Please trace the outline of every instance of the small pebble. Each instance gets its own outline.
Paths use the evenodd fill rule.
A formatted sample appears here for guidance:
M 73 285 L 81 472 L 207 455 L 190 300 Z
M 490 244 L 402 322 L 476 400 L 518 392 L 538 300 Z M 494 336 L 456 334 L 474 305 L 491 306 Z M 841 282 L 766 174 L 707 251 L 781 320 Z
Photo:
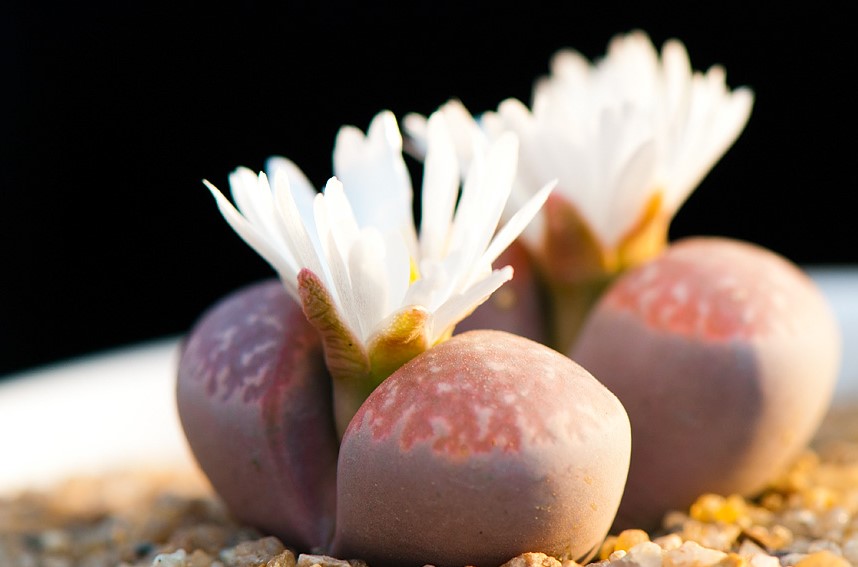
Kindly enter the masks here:
M 241 542 L 234 547 L 221 551 L 220 558 L 226 567 L 256 567 L 267 562 L 271 559 L 285 550 L 283 545 L 276 537 L 265 537 L 257 540 Z
M 297 567 L 351 567 L 351 564 L 347 561 L 324 555 L 320 555 L 300 554 L 297 559 Z
M 183 548 L 171 553 L 163 553 L 156 556 L 152 563 L 152 567 L 185 567 L 186 565 L 187 553 Z
M 648 541 L 644 541 L 631 548 L 627 553 L 616 562 L 616 565 L 647 567 L 661 567 L 665 553 L 663 549 L 655 543 Z
M 847 560 L 828 551 L 818 551 L 807 555 L 796 563 L 794 567 L 851 567 L 850 563 Z
M 682 538 L 676 533 L 658 537 L 652 541 L 661 547 L 664 551 L 669 551 L 677 548 L 681 546 L 683 542 Z
M 580 567 L 578 563 L 568 560 L 562 562 L 555 558 L 541 553 L 526 553 L 516 557 L 500 566 L 503 567 Z
M 705 567 L 719 565 L 717 564 L 727 558 L 727 554 L 722 551 L 714 549 L 706 548 L 695 542 L 691 541 L 687 541 L 679 547 L 665 553 L 663 564 L 666 567 Z

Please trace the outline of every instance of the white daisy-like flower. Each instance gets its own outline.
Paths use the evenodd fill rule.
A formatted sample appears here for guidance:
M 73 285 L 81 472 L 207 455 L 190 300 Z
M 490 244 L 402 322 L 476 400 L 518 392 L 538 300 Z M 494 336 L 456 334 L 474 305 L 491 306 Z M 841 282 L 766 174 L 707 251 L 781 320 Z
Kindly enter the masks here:
M 402 154 L 402 138 L 393 114 L 384 111 L 374 118 L 365 136 L 358 128 L 344 126 L 338 134 L 334 152 L 334 175 L 319 194 L 296 165 L 284 158 L 274 158 L 267 163 L 268 174 L 239 168 L 228 179 L 236 206 L 206 181 L 224 217 L 240 236 L 273 266 L 290 295 L 303 306 L 305 314 L 322 334 L 329 369 L 336 380 L 353 382 L 363 396 L 401 364 L 450 335 L 455 325 L 513 276 L 511 267 L 492 269 L 493 260 L 518 236 L 545 201 L 553 185 L 544 185 L 498 230 L 515 175 L 518 146 L 515 134 L 502 134 L 471 162 L 460 194 L 460 170 L 444 115 L 436 113 L 427 121 L 427 146 L 422 193 L 422 220 L 418 237 L 412 213 L 413 188 Z
M 599 267 L 578 266 L 577 272 L 587 278 L 593 272 L 612 273 L 655 254 L 666 244 L 668 224 L 684 201 L 743 130 L 753 105 L 753 94 L 748 88 L 727 89 L 724 68 L 715 65 L 705 73 L 693 71 L 685 48 L 677 39 L 664 43 L 660 56 L 647 35 L 638 31 L 612 39 L 605 57 L 593 63 L 575 51 L 560 51 L 551 62 L 551 75 L 536 82 L 531 110 L 514 98 L 503 101 L 495 112 L 486 112 L 476 122 L 460 102 L 454 100 L 441 108 L 456 135 L 463 164 L 474 157 L 475 137 L 485 144 L 510 131 L 519 135 L 521 148 L 518 172 L 510 204 L 515 205 L 532 193 L 533 184 L 556 178 L 559 185 L 543 212 L 525 231 L 524 237 L 551 277 L 572 277 L 553 254 L 544 258 L 546 244 L 559 251 L 575 249 L 570 234 L 597 247 L 597 253 L 574 251 L 576 257 L 597 256 Z M 418 154 L 423 151 L 426 134 L 426 118 L 409 114 L 403 123 Z

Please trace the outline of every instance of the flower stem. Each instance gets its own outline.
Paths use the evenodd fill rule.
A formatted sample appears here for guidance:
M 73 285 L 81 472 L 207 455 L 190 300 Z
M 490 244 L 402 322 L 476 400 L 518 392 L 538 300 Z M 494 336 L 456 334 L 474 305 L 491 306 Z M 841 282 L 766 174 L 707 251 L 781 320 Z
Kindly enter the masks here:
M 333 410 L 336 429 L 339 438 L 341 441 L 350 422 L 360 407 L 375 387 L 374 383 L 364 380 L 338 379 L 334 378 L 332 382 L 333 394 Z
M 591 279 L 573 283 L 550 285 L 549 294 L 550 307 L 549 312 L 549 322 L 552 334 L 553 346 L 557 351 L 567 355 L 571 352 L 589 313 L 604 291 L 614 278 L 606 274 L 605 278 Z

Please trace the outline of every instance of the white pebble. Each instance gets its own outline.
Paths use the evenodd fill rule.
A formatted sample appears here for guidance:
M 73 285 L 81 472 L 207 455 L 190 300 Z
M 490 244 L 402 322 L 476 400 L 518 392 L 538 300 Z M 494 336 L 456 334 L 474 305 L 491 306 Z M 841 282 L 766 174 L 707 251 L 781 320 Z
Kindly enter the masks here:
M 70 548 L 72 542 L 69 534 L 61 530 L 55 529 L 44 531 L 40 536 L 40 542 L 43 549 L 49 551 L 56 553 L 64 552 Z
M 834 541 L 842 541 L 844 533 L 851 519 L 851 514 L 846 510 L 837 506 L 820 517 L 818 527 L 814 536 L 820 539 L 824 539 Z
M 674 567 L 704 567 L 713 566 L 728 556 L 726 553 L 713 549 L 706 548 L 695 542 L 688 541 L 678 548 L 665 553 L 664 565 Z
M 853 564 L 858 564 L 858 538 L 854 537 L 847 540 L 843 543 L 842 548 L 843 557 Z
M 667 551 L 675 549 L 681 546 L 683 542 L 682 538 L 677 534 L 673 533 L 668 535 L 660 536 L 653 540 L 653 542 L 659 545 L 663 549 Z
M 808 547 L 808 553 L 814 553 L 820 551 L 829 551 L 838 556 L 842 556 L 841 548 L 836 542 L 822 539 L 819 539 L 812 541 Z
M 351 567 L 349 561 L 337 559 L 329 556 L 322 555 L 300 554 L 297 559 L 296 567 L 312 567 L 316 566 L 321 567 Z
M 156 556 L 153 560 L 152 567 L 184 567 L 186 564 L 187 554 L 184 549 L 180 549 L 171 553 L 163 553 Z
M 748 567 L 781 567 L 781 563 L 776 557 L 763 553 L 748 558 Z
M 782 556 L 780 561 L 782 566 L 794 566 L 807 555 L 803 553 L 793 552 Z
M 662 567 L 663 550 L 657 543 L 647 541 L 637 544 L 630 549 L 627 554 L 614 563 L 618 566 L 651 567 Z

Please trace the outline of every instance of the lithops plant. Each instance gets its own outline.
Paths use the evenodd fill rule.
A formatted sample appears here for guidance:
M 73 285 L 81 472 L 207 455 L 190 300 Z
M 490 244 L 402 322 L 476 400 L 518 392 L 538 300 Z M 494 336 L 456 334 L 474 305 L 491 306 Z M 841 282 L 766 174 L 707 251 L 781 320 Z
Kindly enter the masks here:
M 270 162 L 270 176 L 239 169 L 229 179 L 236 206 L 209 184 L 225 219 L 279 272 L 282 288 L 265 285 L 240 291 L 217 306 L 192 329 L 179 363 L 178 390 L 180 417 L 194 455 L 235 515 L 283 538 L 286 544 L 297 548 L 372 555 L 380 565 L 488 565 L 527 550 L 586 556 L 607 532 L 617 506 L 629 460 L 629 423 L 620 403 L 582 369 L 563 356 L 527 339 L 477 331 L 450 339 L 455 325 L 513 276 L 511 267 L 491 267 L 543 204 L 553 186 L 547 184 L 498 230 L 515 171 L 517 144 L 514 134 L 501 137 L 471 164 L 459 196 L 460 173 L 444 116 L 430 116 L 422 198 L 422 223 L 418 234 L 412 216 L 412 188 L 401 152 L 402 140 L 393 114 L 380 113 L 365 134 L 349 126 L 339 132 L 334 153 L 335 176 L 318 196 L 296 166 L 283 158 Z M 403 437 L 396 427 L 379 437 L 378 418 L 388 402 L 417 412 L 398 416 L 425 433 Z M 459 523 L 447 521 L 465 502 L 483 540 L 464 546 Z M 376 552 L 365 526 L 375 521 L 368 509 L 387 522 Z M 419 519 L 398 508 L 404 498 L 427 505 Z M 448 404 L 437 404 L 438 387 L 449 389 Z M 436 538 L 431 549 L 424 544 L 428 526 Z M 545 520 L 545 533 L 535 531 L 533 517 Z M 521 517 L 524 532 L 508 518 Z
M 548 292 L 546 297 L 548 324 L 552 330 L 548 343 L 564 353 L 570 348 L 587 313 L 610 281 L 623 271 L 658 255 L 668 243 L 668 227 L 677 210 L 744 129 L 753 105 L 753 94 L 748 88 L 728 89 L 724 68 L 715 65 L 705 73 L 693 71 L 687 51 L 678 40 L 667 41 L 659 53 L 645 33 L 636 31 L 613 38 L 604 57 L 592 63 L 575 50 L 559 51 L 551 61 L 551 73 L 534 84 L 531 108 L 516 99 L 505 99 L 494 112 L 484 112 L 475 120 L 461 102 L 454 100 L 441 107 L 456 134 L 460 157 L 466 165 L 494 139 L 514 131 L 521 141 L 520 163 L 510 202 L 513 206 L 533 193 L 535 180 L 558 178 L 557 188 L 522 237 Z M 412 113 L 403 120 L 413 154 L 423 155 L 427 119 Z
M 630 440 L 628 420 L 617 398 L 578 364 L 541 344 L 502 331 L 471 331 L 454 337 L 406 363 L 368 397 L 349 426 L 340 451 L 337 528 L 334 550 L 339 556 L 359 556 L 378 566 L 416 565 L 499 566 L 512 556 L 536 549 L 559 557 L 588 558 L 601 544 L 615 514 L 625 481 Z M 402 538 L 402 526 L 408 526 L 409 538 Z
M 656 527 L 665 510 L 686 508 L 702 493 L 753 495 L 784 468 L 810 440 L 828 407 L 839 369 L 840 335 L 834 315 L 819 290 L 801 270 L 781 256 L 758 246 L 729 239 L 700 237 L 682 240 L 670 246 L 663 255 L 626 273 L 612 285 L 593 310 L 571 355 L 621 399 L 631 420 L 634 446 L 627 488 L 618 514 L 617 527 Z
M 185 434 L 196 458 L 212 484 L 238 520 L 248 522 L 305 550 L 327 545 L 332 536 L 336 510 L 336 466 L 339 442 L 332 419 L 331 384 L 324 362 L 320 337 L 279 281 L 271 280 L 236 291 L 213 306 L 199 321 L 184 344 L 178 370 L 177 403 Z

